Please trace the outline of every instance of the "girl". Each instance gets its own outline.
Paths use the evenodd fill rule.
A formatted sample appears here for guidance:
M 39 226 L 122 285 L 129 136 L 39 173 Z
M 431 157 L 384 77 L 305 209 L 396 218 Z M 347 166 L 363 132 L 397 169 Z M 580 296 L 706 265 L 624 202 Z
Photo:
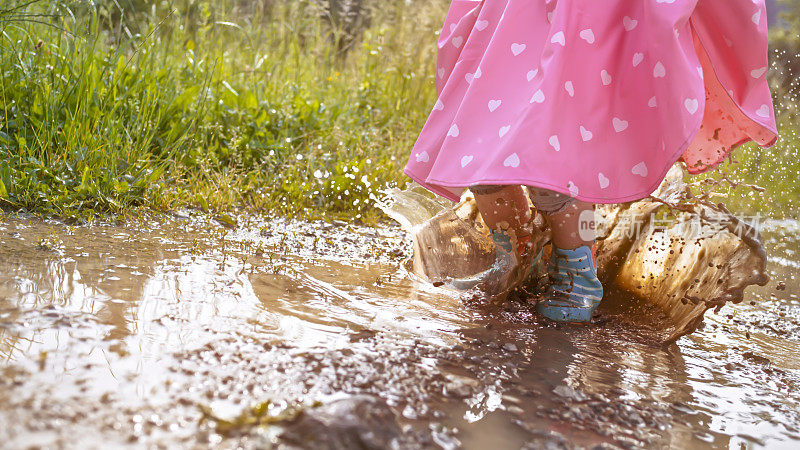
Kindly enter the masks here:
M 588 322 L 602 297 L 603 289 L 595 270 L 593 233 L 580 232 L 580 222 L 596 203 L 621 203 L 648 197 L 676 161 L 681 160 L 692 175 L 715 168 L 737 146 L 752 140 L 767 148 L 777 141 L 777 130 L 767 81 L 767 32 L 765 0 L 453 0 L 438 42 L 437 86 L 438 98 L 412 152 L 404 173 L 432 191 L 456 202 L 464 188 L 470 188 L 499 251 L 524 252 L 524 225 L 531 218 L 522 185 L 531 187 L 533 205 L 550 220 L 553 249 L 548 270 L 552 284 L 536 309 L 552 321 Z

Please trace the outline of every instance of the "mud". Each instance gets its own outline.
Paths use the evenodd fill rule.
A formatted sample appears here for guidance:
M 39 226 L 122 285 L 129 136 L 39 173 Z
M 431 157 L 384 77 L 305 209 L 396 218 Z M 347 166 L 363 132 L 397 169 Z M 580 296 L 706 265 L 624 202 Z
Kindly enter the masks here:
M 233 230 L 205 216 L 185 213 L 124 224 L 77 227 L 6 215 L 0 221 L 0 440 L 6 448 L 168 447 L 399 448 L 607 448 L 670 447 L 721 448 L 763 446 L 791 448 L 800 444 L 800 284 L 797 280 L 800 228 L 795 221 L 767 222 L 763 233 L 771 283 L 746 289 L 742 303 L 706 313 L 705 326 L 666 348 L 653 345 L 642 328 L 610 314 L 588 327 L 557 326 L 540 321 L 529 304 L 516 298 L 499 304 L 477 298 L 461 299 L 450 290 L 415 281 L 401 265 L 411 254 L 411 243 L 399 227 L 366 228 L 349 225 L 236 218 L 240 226 Z

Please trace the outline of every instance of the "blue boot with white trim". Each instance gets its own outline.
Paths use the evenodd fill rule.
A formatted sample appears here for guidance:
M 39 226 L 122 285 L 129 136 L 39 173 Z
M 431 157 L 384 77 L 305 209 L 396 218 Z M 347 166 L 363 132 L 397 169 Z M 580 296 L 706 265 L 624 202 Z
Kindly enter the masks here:
M 548 270 L 550 285 L 543 297 L 536 305 L 538 312 L 548 319 L 560 322 L 590 322 L 593 313 L 600 304 L 603 294 L 603 287 L 597 276 L 592 250 L 589 246 L 583 246 L 573 250 L 566 250 L 553 247 Z

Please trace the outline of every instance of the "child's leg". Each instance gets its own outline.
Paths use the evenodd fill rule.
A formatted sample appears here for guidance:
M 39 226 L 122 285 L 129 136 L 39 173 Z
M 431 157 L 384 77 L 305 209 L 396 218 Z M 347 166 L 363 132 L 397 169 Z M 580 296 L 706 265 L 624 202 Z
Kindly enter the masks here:
M 593 204 L 579 201 L 567 195 L 539 188 L 530 188 L 532 200 L 538 211 L 545 215 L 551 228 L 551 239 L 554 246 L 563 249 L 574 249 L 586 245 L 593 248 L 594 236 Z
M 478 209 L 484 222 L 489 228 L 492 233 L 492 238 L 496 245 L 507 252 L 511 252 L 514 243 L 518 244 L 518 253 L 522 252 L 530 236 L 527 226 L 532 218 L 527 196 L 521 186 L 508 185 L 510 186 L 474 186 L 470 188 L 474 195 Z
M 603 288 L 598 278 L 594 261 L 594 235 L 593 204 L 577 201 L 566 195 L 540 189 L 532 188 L 532 199 L 535 206 L 549 219 L 553 246 L 548 271 L 551 284 L 546 295 L 537 305 L 537 310 L 546 317 L 552 320 L 568 322 L 588 322 L 602 299 Z
M 593 247 L 595 241 L 594 236 L 594 222 L 593 217 L 594 205 L 586 202 L 574 201 L 561 212 L 556 214 L 552 214 L 547 217 L 551 228 L 551 239 L 554 246 L 563 249 L 574 249 L 586 245 Z

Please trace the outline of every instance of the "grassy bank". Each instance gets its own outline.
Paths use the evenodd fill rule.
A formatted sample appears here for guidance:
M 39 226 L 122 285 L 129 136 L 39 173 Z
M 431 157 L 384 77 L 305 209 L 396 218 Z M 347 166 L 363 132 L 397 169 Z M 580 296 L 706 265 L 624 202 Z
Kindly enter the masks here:
M 23 9 L 4 13 L 0 89 L 3 107 L 0 129 L 0 177 L 6 190 L 0 194 L 9 205 L 70 217 L 90 216 L 93 211 L 119 212 L 140 205 L 164 209 L 182 204 L 222 210 L 238 204 L 277 213 L 321 213 L 370 216 L 376 214 L 366 203 L 377 186 L 402 180 L 398 168 L 424 119 L 433 95 L 433 52 L 419 50 L 431 48 L 444 6 L 419 2 L 419 8 L 405 7 L 400 1 L 372 12 L 369 25 L 355 24 L 348 34 L 346 18 L 333 18 L 316 2 L 261 2 L 243 7 L 231 2 L 196 2 L 188 0 L 156 8 L 143 7 L 123 12 L 111 2 L 93 9 L 84 3 L 38 3 Z M 52 16 L 23 16 L 40 10 Z
M 323 6 L 338 2 L 261 0 L 255 2 L 182 0 L 153 3 L 142 0 L 104 0 L 99 3 L 44 1 L 0 6 L 0 200 L 6 206 L 76 219 L 90 219 L 99 213 L 121 213 L 137 207 L 167 209 L 182 205 L 222 211 L 241 206 L 275 214 L 358 218 L 373 222 L 380 214 L 371 206 L 370 196 L 387 185 L 406 182 L 400 170 L 434 100 L 435 41 L 448 1 L 369 2 L 347 13 Z M 784 126 L 785 140 L 768 152 L 740 152 L 739 163 L 731 166 L 732 177 L 767 187 L 765 197 L 749 197 L 737 188 L 729 200 L 739 210 L 765 210 L 776 215 L 797 215 L 800 196 L 795 181 L 800 170 L 798 140 L 791 126 Z M 787 124 L 796 120 L 785 113 Z

